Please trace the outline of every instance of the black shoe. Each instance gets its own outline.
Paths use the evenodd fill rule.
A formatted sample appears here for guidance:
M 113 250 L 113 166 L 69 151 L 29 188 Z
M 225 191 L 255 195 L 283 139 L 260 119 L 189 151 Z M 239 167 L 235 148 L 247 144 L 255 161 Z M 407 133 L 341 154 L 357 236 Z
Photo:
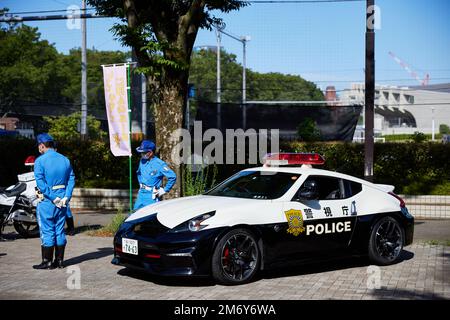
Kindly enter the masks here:
M 71 218 L 66 218 L 67 228 L 65 232 L 68 235 L 73 236 L 75 233 L 74 222 L 73 217 L 69 217 Z
M 54 247 L 49 247 L 41 246 L 42 260 L 41 264 L 37 265 L 33 265 L 33 268 L 36 269 L 53 269 L 52 261 L 53 255 Z
M 61 246 L 56 246 L 55 249 L 55 259 L 53 263 L 53 267 L 56 268 L 64 268 L 64 257 L 65 245 Z

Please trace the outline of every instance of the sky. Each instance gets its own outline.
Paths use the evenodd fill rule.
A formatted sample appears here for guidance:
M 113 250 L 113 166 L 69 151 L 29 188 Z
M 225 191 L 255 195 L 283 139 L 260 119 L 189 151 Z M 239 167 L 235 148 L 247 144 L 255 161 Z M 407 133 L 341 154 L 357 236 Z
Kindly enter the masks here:
M 364 82 L 365 46 L 365 1 L 353 1 L 345 3 L 254 3 L 240 10 L 226 14 L 214 12 L 217 16 L 222 17 L 226 25 L 225 31 L 237 36 L 250 35 L 251 39 L 247 46 L 247 67 L 256 72 L 275 72 L 298 75 L 315 83 L 323 90 L 329 85 L 333 85 L 339 90 L 350 87 L 351 82 Z M 374 0 L 380 11 L 380 29 L 376 30 L 375 56 L 376 62 L 376 83 L 387 85 L 420 85 L 387 53 L 391 51 L 406 63 L 422 78 L 429 74 L 430 84 L 450 83 L 450 0 Z M 65 20 L 30 22 L 26 23 L 39 28 L 43 38 L 54 44 L 58 51 L 66 53 L 72 48 L 81 46 L 81 29 L 69 29 Z M 109 18 L 87 20 L 87 44 L 89 48 L 94 47 L 99 50 L 129 50 L 116 41 L 109 29 L 117 20 Z M 81 0 L 43 0 L 39 1 L 9 0 L 0 0 L 0 7 L 8 7 L 12 13 L 17 12 L 52 10 L 65 10 L 71 5 L 81 6 Z M 221 44 L 225 50 L 236 55 L 238 63 L 242 63 L 242 43 L 223 35 Z M 216 45 L 216 37 L 214 31 L 200 30 L 195 45 Z

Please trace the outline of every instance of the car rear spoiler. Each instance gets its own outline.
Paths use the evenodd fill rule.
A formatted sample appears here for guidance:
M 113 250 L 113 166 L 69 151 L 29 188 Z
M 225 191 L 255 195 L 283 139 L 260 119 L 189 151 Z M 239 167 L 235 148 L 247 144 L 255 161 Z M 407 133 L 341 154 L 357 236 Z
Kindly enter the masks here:
M 393 192 L 395 188 L 396 187 L 392 185 L 380 184 L 375 184 L 375 186 L 381 190 L 390 193 L 388 192 Z

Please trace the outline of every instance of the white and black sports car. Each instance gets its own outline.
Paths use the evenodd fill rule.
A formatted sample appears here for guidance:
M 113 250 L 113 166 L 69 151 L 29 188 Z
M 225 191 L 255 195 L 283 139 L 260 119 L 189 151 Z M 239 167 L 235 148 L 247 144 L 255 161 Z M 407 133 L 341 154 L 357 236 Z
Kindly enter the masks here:
M 394 186 L 374 184 L 345 174 L 312 168 L 311 164 L 323 164 L 323 158 L 316 154 L 273 154 L 266 158 L 269 166 L 248 169 L 241 171 L 202 195 L 164 201 L 147 206 L 130 215 L 114 237 L 114 255 L 113 264 L 146 271 L 154 274 L 172 276 L 212 276 L 219 282 L 225 284 L 239 284 L 250 281 L 259 270 L 294 262 L 304 261 L 348 253 L 367 254 L 373 263 L 384 265 L 395 263 L 399 258 L 403 246 L 411 244 L 413 239 L 414 219 L 409 213 L 403 200 L 393 193 Z M 284 164 L 304 164 L 300 167 L 280 166 Z

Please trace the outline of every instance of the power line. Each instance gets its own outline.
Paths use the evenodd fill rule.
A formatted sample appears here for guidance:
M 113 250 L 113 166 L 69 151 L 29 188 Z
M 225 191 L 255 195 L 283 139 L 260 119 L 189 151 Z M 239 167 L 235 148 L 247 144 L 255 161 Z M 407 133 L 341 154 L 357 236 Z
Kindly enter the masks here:
M 317 82 L 325 82 L 330 83 L 341 82 L 345 83 L 350 82 L 356 82 L 354 83 L 360 82 L 364 82 L 364 79 L 350 80 L 309 80 L 302 78 L 303 80 L 316 83 Z M 293 82 L 293 80 L 287 79 L 252 79 L 251 82 L 269 81 L 284 82 Z M 403 81 L 411 81 L 411 79 L 407 78 L 409 79 L 384 79 L 380 80 L 376 79 L 376 82 L 382 82 Z M 444 77 L 442 78 L 430 78 L 430 80 L 450 80 L 450 77 Z M 300 77 L 302 76 L 298 76 L 296 77 Z
M 244 1 L 248 3 L 259 4 L 311 4 L 330 3 L 334 3 L 359 2 L 363 2 L 366 0 L 316 0 L 318 1 L 310 0 L 294 0 L 290 1 L 270 0 L 262 0 L 258 1 Z
M 5 12 L 4 15 L 10 15 L 23 14 L 27 14 L 46 13 L 51 13 L 64 12 L 73 11 L 75 10 L 61 9 L 59 10 L 54 10 L 36 11 L 32 11 L 14 12 Z M 85 10 L 80 8 L 79 11 L 88 11 L 95 10 L 95 8 L 86 8 Z
M 26 21 L 36 21 L 57 20 L 78 19 L 101 18 L 108 18 L 108 16 L 97 15 L 95 14 L 91 14 L 87 14 L 65 15 L 61 15 L 39 16 L 0 16 L 0 23 L 20 23 Z

